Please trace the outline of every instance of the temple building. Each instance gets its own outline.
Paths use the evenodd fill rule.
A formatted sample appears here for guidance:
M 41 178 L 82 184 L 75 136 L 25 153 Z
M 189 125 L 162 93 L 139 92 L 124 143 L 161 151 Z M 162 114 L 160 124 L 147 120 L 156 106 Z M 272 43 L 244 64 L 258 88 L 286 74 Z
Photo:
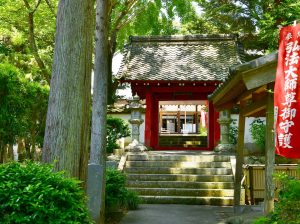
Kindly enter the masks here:
M 213 104 L 208 101 L 208 97 L 217 87 L 223 81 L 229 76 L 229 67 L 243 63 L 243 50 L 238 41 L 237 36 L 231 35 L 190 35 L 188 36 L 153 36 L 147 37 L 141 36 L 131 37 L 129 43 L 125 48 L 124 57 L 118 75 L 120 79 L 121 83 L 128 83 L 131 85 L 132 95 L 138 95 L 146 104 L 144 121 L 145 119 L 144 137 L 144 144 L 154 150 L 214 150 L 220 139 L 220 124 L 218 123 L 219 113 L 214 109 Z

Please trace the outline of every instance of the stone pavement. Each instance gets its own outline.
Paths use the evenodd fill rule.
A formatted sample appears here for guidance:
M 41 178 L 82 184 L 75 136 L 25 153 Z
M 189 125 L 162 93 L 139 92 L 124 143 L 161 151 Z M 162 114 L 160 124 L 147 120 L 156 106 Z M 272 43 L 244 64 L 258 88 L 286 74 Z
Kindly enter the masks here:
M 134 211 L 130 211 L 125 215 L 120 224 L 251 224 L 253 220 L 259 217 L 263 216 L 262 207 L 260 206 L 242 206 L 242 211 L 240 215 L 233 215 L 233 207 L 229 206 L 225 207 L 219 206 L 193 205 L 160 204 L 141 204 L 139 209 Z
M 142 204 L 138 210 L 133 211 L 129 211 L 124 217 L 121 222 L 121 224 L 225 224 L 225 219 L 232 216 L 233 208 L 231 207 L 212 206 L 198 205 L 187 205 L 165 204 Z

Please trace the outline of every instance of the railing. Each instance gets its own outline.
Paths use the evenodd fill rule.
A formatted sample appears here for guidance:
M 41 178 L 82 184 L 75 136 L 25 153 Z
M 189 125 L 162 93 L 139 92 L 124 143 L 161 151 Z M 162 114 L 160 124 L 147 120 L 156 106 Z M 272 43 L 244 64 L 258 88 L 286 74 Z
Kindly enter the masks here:
M 265 166 L 263 165 L 244 165 L 243 170 L 245 178 L 243 185 L 245 189 L 245 200 L 246 204 L 255 204 L 260 201 L 263 201 L 264 197 L 265 183 Z M 292 165 L 286 164 L 288 165 L 275 165 L 275 173 L 278 173 L 283 172 L 298 179 L 300 179 L 300 172 L 297 171 L 298 167 L 296 164 L 290 164 Z M 278 198 L 278 192 L 279 184 L 276 180 L 275 183 L 275 199 Z

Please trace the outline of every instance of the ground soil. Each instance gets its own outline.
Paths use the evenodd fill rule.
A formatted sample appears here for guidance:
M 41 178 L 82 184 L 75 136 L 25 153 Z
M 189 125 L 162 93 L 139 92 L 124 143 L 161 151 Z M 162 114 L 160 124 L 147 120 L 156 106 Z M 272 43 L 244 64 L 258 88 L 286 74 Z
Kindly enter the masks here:
M 126 211 L 114 211 L 116 212 L 112 212 L 106 213 L 105 223 L 108 224 L 119 224 L 121 220 L 124 216 L 126 213 Z

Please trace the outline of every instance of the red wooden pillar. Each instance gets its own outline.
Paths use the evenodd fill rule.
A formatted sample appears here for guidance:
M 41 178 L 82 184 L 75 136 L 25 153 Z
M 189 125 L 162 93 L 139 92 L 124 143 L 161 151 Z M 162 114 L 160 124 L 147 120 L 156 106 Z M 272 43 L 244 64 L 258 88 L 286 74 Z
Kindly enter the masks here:
M 219 112 L 214 109 L 214 147 L 215 147 L 219 144 L 220 140 L 220 125 L 218 121 L 219 116 Z
M 148 90 L 146 93 L 146 105 L 145 122 L 145 133 L 144 140 L 145 146 L 150 147 L 151 133 L 152 135 L 151 131 L 152 115 L 151 117 L 152 111 L 152 101 L 151 92 Z
M 208 122 L 209 123 L 208 126 L 208 150 L 213 150 L 214 146 L 214 142 L 215 136 L 214 134 L 215 130 L 215 113 L 213 105 L 210 101 L 209 104 L 209 105 L 208 109 L 209 107 L 208 114 L 209 112 L 208 119 L 209 119 Z
M 154 148 L 152 149 L 157 149 L 158 145 L 159 147 L 159 142 L 158 138 L 159 134 L 159 111 L 158 98 L 159 97 L 154 94 L 152 94 L 151 117 L 151 132 L 150 147 Z

